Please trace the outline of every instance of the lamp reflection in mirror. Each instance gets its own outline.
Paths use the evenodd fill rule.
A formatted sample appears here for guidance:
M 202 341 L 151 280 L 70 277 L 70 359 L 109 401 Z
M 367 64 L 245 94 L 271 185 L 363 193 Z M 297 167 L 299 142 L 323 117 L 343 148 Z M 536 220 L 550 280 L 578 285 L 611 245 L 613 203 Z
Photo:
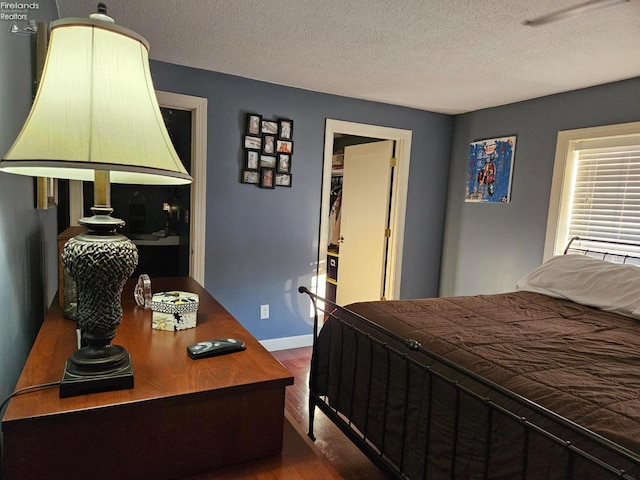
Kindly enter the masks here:
M 125 222 L 111 216 L 110 182 L 121 183 L 172 185 L 188 184 L 192 180 L 179 158 L 168 135 L 155 95 L 148 62 L 148 42 L 136 33 L 117 25 L 106 14 L 106 6 L 98 4 L 98 12 L 88 19 L 68 18 L 52 22 L 49 46 L 41 81 L 30 113 L 16 141 L 0 162 L 0 171 L 14 174 L 82 180 L 94 180 L 94 215 L 78 221 L 88 231 L 69 240 L 63 249 L 63 263 L 75 280 L 78 292 L 77 320 L 86 345 L 71 354 L 66 363 L 59 395 L 65 397 L 98 391 L 133 388 L 133 371 L 129 354 L 123 347 L 110 344 L 122 319 L 121 295 L 124 284 L 137 265 L 138 254 L 135 245 L 118 232 Z

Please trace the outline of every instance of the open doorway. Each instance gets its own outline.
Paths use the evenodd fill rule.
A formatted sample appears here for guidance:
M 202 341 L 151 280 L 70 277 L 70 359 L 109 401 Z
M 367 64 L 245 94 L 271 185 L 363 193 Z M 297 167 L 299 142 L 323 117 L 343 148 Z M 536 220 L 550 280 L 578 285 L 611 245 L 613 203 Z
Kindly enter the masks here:
M 328 255 L 330 252 L 331 208 L 335 199 L 335 193 L 332 199 L 332 189 L 335 190 L 336 182 L 333 173 L 333 160 L 336 142 L 341 142 L 341 138 L 360 137 L 362 142 L 373 142 L 381 140 L 392 140 L 394 147 L 395 169 L 391 186 L 391 192 L 383 192 L 384 195 L 390 194 L 390 201 L 387 214 L 389 230 L 385 255 L 384 273 L 381 279 L 385 299 L 399 299 L 400 291 L 405 214 L 412 131 L 327 119 L 326 124 L 320 233 L 318 267 L 315 289 L 318 294 L 324 297 L 328 295 L 327 286 L 331 287 L 331 283 L 327 284 L 327 275 L 329 268 L 333 269 L 332 255 Z
M 191 196 L 191 184 L 174 186 L 161 185 L 111 184 L 111 205 L 114 217 L 124 221 L 124 225 L 120 232 L 130 239 L 136 246 L 138 251 L 138 263 L 132 276 L 136 278 L 143 273 L 152 277 L 189 277 Z M 192 116 L 191 111 L 173 108 L 161 107 L 161 113 L 172 143 L 181 161 L 188 173 L 192 175 Z M 92 216 L 91 208 L 94 196 L 94 185 L 92 181 L 84 181 L 83 188 L 84 217 Z
M 204 272 L 206 187 L 207 111 L 207 99 L 168 92 L 156 91 L 157 99 L 164 116 L 174 111 L 176 118 L 189 118 L 189 137 L 186 142 L 188 151 L 182 155 L 191 159 L 187 168 L 194 181 L 188 188 L 189 192 L 185 195 L 172 189 L 167 190 L 157 189 L 161 199 L 168 198 L 166 202 L 162 199 L 161 206 L 157 209 L 161 220 L 168 216 L 164 206 L 169 209 L 178 204 L 182 210 L 180 220 L 182 224 L 184 236 L 188 239 L 186 243 L 175 245 L 170 244 L 178 235 L 161 236 L 161 240 L 153 237 L 153 230 L 157 230 L 158 220 L 147 218 L 150 233 L 138 233 L 138 239 L 132 240 L 140 247 L 146 248 L 151 243 L 150 253 L 162 247 L 174 247 L 176 256 L 180 255 L 186 259 L 182 267 L 177 267 L 175 275 L 190 276 L 204 286 Z M 84 198 L 82 182 L 69 181 L 69 217 L 70 225 L 77 225 L 77 220 L 85 215 Z M 130 200 L 134 197 L 135 189 L 120 194 L 126 206 L 120 208 L 129 214 Z M 160 255 L 164 264 L 167 251 L 172 248 L 164 248 Z M 112 190 L 112 204 L 114 201 L 114 195 Z

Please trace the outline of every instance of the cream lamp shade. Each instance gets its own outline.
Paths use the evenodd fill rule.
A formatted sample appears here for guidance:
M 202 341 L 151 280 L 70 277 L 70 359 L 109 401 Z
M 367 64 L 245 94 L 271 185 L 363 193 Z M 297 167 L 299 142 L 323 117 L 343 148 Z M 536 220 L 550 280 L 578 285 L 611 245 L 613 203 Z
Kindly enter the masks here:
M 110 344 L 122 319 L 121 296 L 124 284 L 139 263 L 136 245 L 117 231 L 125 222 L 111 216 L 110 183 L 177 185 L 190 183 L 192 179 L 177 155 L 165 126 L 155 94 L 148 63 L 148 43 L 136 33 L 116 25 L 106 14 L 106 6 L 98 3 L 98 12 L 87 19 L 71 18 L 52 22 L 50 41 L 39 87 L 30 113 L 16 141 L 0 163 L 0 171 L 23 175 L 95 181 L 93 216 L 80 219 L 78 223 L 88 230 L 67 241 L 62 252 L 62 264 L 75 283 L 77 292 L 77 323 L 86 345 L 73 352 L 66 362 L 60 386 L 60 398 L 107 390 L 134 388 L 131 357 L 124 347 Z
M 13 146 L 0 162 L 0 171 L 31 176 L 63 178 L 78 180 L 94 180 L 94 171 L 107 171 L 111 183 L 124 183 L 172 185 L 188 184 L 192 180 L 176 153 L 164 123 L 155 94 L 148 63 L 148 42 L 136 33 L 117 25 L 107 15 L 95 14 L 88 19 L 78 18 L 66 18 L 52 23 L 49 47 L 40 85 L 30 113 L 24 126 Z

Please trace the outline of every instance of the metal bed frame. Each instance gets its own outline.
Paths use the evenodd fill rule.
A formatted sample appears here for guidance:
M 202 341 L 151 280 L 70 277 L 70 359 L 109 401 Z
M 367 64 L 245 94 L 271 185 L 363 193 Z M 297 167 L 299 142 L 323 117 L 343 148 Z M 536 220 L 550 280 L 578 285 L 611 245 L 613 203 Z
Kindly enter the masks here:
M 530 461 L 529 444 L 532 435 L 537 435 L 563 450 L 563 466 L 557 468 L 565 473 L 556 478 L 575 479 L 584 477 L 576 471 L 576 464 L 588 465 L 589 472 L 597 472 L 593 478 L 599 479 L 612 478 L 640 480 L 628 471 L 640 472 L 640 452 L 633 452 L 576 423 L 553 412 L 426 349 L 417 341 L 402 337 L 353 312 L 315 294 L 305 287 L 300 287 L 299 292 L 309 296 L 314 308 L 314 340 L 309 383 L 309 437 L 315 441 L 314 428 L 315 407 L 318 407 L 388 478 L 409 479 L 403 462 L 405 447 L 404 439 L 399 454 L 388 451 L 384 436 L 374 441 L 368 436 L 366 424 L 357 426 L 325 394 L 320 394 L 316 388 L 318 369 L 318 349 L 317 340 L 320 328 L 320 314 L 324 321 L 332 317 L 341 330 L 357 337 L 359 341 L 385 349 L 388 369 L 391 362 L 404 362 L 406 369 L 419 368 L 430 383 L 437 380 L 445 383 L 455 390 L 455 423 L 450 454 L 449 479 L 464 473 L 456 471 L 457 450 L 459 431 L 458 419 L 462 413 L 462 402 L 471 399 L 485 409 L 487 421 L 486 434 L 487 439 L 483 460 L 483 478 L 491 478 L 491 459 L 498 452 L 493 452 L 491 445 L 492 419 L 497 415 L 502 415 L 523 429 L 522 444 L 513 446 L 521 453 L 521 478 L 526 478 L 527 466 Z M 580 238 L 572 239 L 565 253 L 570 250 L 585 254 L 594 253 L 593 247 L 579 247 Z M 421 474 L 417 478 L 428 478 L 428 451 L 425 450 Z M 352 319 L 367 328 L 357 327 L 347 319 Z M 426 422 L 431 425 L 431 407 Z M 410 386 L 407 380 L 407 399 Z M 353 404 L 345 410 L 353 411 Z M 523 417 L 523 410 L 531 413 Z M 351 354 L 358 355 L 357 347 Z M 603 252 L 599 249 L 595 249 L 597 255 Z M 341 363 L 343 352 L 339 351 Z M 406 422 L 408 413 L 403 414 Z M 427 439 L 426 450 L 430 447 Z M 626 263 L 626 259 L 616 263 Z M 509 408 L 515 404 L 517 409 Z M 339 345 L 331 348 L 343 348 Z
M 572 253 L 599 258 L 612 263 L 632 264 L 640 267 L 640 246 L 636 243 L 628 242 L 617 240 L 608 240 L 589 238 L 574 236 L 568 242 L 563 254 L 567 254 Z M 625 254 L 615 249 L 611 250 L 611 247 L 616 245 L 625 250 Z M 631 255 L 626 252 L 630 250 L 638 253 Z

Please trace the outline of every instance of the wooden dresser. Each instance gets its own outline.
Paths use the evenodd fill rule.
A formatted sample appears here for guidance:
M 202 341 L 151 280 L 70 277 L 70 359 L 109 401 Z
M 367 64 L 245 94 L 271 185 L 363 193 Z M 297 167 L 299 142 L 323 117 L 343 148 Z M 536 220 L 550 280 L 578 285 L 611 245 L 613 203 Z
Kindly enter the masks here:
M 293 383 L 292 375 L 212 297 L 194 280 L 187 278 L 152 278 L 152 291 L 180 290 L 199 293 L 198 327 L 178 332 L 159 331 L 151 328 L 151 311 L 137 307 L 133 297 L 134 281 L 128 281 L 123 293 L 123 319 L 113 343 L 124 346 L 132 356 L 135 385 L 133 389 L 99 393 L 60 399 L 57 387 L 30 392 L 15 397 L 10 401 L 2 421 L 3 439 L 3 469 L 7 480 L 40 479 L 174 479 L 203 473 L 213 469 L 280 454 L 283 438 L 285 387 Z M 64 318 L 58 303 L 54 302 L 47 314 L 24 368 L 16 389 L 60 380 L 66 359 L 76 347 L 75 323 Z M 188 345 L 205 339 L 236 337 L 246 343 L 247 350 L 228 355 L 197 360 L 189 359 L 185 350 Z

